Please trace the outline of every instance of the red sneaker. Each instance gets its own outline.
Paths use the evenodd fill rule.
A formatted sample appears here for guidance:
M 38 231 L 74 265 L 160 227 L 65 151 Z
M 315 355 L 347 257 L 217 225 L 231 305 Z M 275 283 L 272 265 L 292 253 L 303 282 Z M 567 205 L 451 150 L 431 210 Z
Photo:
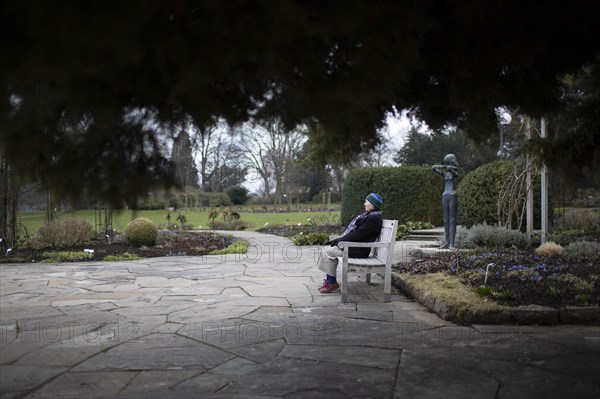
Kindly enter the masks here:
M 329 293 L 339 288 L 339 284 L 336 282 L 332 284 L 327 283 L 328 285 L 324 287 L 319 288 L 319 292 L 324 293 Z
M 323 279 L 323 281 L 322 285 L 318 287 L 319 289 L 327 287 L 330 284 L 327 281 L 327 279 Z

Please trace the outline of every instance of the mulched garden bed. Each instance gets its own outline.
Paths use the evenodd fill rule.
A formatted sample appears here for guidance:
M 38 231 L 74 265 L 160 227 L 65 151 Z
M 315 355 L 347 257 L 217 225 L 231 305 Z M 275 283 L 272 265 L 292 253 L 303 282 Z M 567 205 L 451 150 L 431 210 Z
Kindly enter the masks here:
M 511 250 L 483 251 L 476 251 L 436 254 L 415 262 L 400 263 L 394 266 L 394 271 L 400 273 L 425 274 L 444 272 L 456 276 L 465 284 L 473 288 L 484 298 L 488 297 L 498 303 L 511 306 L 528 305 L 539 305 L 557 308 L 568 306 L 600 306 L 600 257 L 594 260 L 586 260 L 574 259 L 563 256 L 542 257 L 535 254 L 534 250 Z
M 225 248 L 235 241 L 234 237 L 215 234 L 208 232 L 177 232 L 159 236 L 156 246 L 133 247 L 124 242 L 116 242 L 94 241 L 73 247 L 65 248 L 46 248 L 42 249 L 20 248 L 13 248 L 8 257 L 0 255 L 0 263 L 26 263 L 39 262 L 49 257 L 43 254 L 66 251 L 75 252 L 90 248 L 94 251 L 90 257 L 77 261 L 99 261 L 110 255 L 119 256 L 125 253 L 136 255 L 142 258 L 169 256 L 198 256 L 205 255 L 214 250 Z

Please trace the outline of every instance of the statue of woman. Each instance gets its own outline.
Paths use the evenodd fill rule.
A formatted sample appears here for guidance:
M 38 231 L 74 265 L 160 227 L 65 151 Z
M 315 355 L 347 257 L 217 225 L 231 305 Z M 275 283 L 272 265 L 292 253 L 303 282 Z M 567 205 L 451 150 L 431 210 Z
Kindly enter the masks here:
M 445 188 L 442 197 L 442 204 L 444 224 L 444 244 L 439 248 L 450 249 L 455 249 L 454 243 L 455 239 L 457 222 L 457 207 L 458 207 L 456 191 L 456 182 L 458 175 L 459 166 L 455 154 L 447 154 L 444 158 L 442 165 L 435 165 L 431 167 L 433 171 L 442 175 L 445 181 Z

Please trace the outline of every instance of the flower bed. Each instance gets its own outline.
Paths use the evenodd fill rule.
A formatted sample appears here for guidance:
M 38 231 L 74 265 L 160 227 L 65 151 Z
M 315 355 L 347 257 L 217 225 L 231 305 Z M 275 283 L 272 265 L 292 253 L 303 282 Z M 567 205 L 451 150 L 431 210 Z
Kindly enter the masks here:
M 551 256 L 539 256 L 532 250 L 505 250 L 493 251 L 475 250 L 466 252 L 444 253 L 426 257 L 420 261 L 396 264 L 393 270 L 399 273 L 428 274 L 441 272 L 458 277 L 462 283 L 473 289 L 480 297 L 505 305 L 513 306 L 526 305 L 541 305 L 556 308 L 568 306 L 600 306 L 600 255 L 593 259 L 580 259 L 563 255 Z

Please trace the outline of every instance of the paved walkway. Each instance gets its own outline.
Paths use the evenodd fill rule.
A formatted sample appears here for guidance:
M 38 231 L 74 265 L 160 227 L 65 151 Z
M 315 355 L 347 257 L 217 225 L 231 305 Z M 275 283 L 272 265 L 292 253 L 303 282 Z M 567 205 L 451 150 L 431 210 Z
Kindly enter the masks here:
M 422 306 L 398 294 L 391 303 L 382 303 L 382 287 L 351 281 L 348 304 L 340 304 L 340 294 L 320 294 L 317 289 L 323 277 L 315 267 L 316 248 L 296 248 L 285 238 L 246 232 L 240 234 L 253 243 L 247 255 L 153 258 L 142 261 L 15 265 L 0 265 L 0 397 L 5 398 L 322 398 L 366 397 L 375 398 L 496 398 L 564 397 L 597 398 L 600 394 L 600 328 L 596 326 L 457 326 L 442 320 Z M 421 243 L 400 242 L 395 254 L 399 259 Z

